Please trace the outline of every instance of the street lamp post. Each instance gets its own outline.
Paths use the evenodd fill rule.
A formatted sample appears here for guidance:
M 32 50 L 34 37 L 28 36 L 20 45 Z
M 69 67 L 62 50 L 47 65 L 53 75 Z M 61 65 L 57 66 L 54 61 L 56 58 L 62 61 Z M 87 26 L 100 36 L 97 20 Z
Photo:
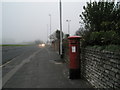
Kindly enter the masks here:
M 48 23 L 47 25 L 47 45 L 48 43 Z
M 70 21 L 72 20 L 66 20 L 67 23 L 68 21 L 68 33 L 70 36 Z
M 49 14 L 50 18 L 50 36 L 51 34 L 51 14 Z M 51 42 L 51 37 L 50 39 L 50 44 Z

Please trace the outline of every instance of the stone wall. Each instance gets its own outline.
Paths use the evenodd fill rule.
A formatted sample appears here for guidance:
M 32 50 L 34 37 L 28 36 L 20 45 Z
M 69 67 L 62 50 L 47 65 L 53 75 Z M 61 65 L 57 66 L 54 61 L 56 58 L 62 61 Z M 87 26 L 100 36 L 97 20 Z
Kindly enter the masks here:
M 84 77 L 94 86 L 97 88 L 115 88 L 120 90 L 120 53 L 115 53 L 106 51 L 102 51 L 91 49 L 81 49 L 81 54 L 80 52 L 81 58 L 80 56 L 81 62 L 81 72 Z

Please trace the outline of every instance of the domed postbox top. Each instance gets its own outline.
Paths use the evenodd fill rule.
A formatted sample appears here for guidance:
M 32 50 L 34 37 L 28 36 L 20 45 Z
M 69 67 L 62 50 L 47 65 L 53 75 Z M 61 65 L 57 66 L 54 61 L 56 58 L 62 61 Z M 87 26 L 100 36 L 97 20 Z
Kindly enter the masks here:
M 81 36 L 69 36 L 68 39 L 81 39 Z

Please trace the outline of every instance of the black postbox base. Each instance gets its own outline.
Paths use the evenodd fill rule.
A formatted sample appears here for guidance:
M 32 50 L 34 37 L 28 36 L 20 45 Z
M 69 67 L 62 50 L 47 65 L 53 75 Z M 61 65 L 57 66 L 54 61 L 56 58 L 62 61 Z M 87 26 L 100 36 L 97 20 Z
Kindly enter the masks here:
M 69 79 L 80 79 L 81 78 L 80 73 L 80 69 L 69 69 Z

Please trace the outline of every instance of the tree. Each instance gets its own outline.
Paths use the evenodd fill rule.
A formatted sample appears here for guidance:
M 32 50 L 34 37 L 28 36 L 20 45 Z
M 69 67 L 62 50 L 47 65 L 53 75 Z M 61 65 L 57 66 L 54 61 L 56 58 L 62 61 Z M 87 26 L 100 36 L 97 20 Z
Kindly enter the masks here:
M 80 36 L 84 36 L 85 32 L 85 29 L 82 27 L 80 27 L 75 33 L 75 35 Z
M 118 3 L 116 4 L 113 2 L 99 2 L 101 1 L 97 2 L 95 0 L 92 4 L 92 2 L 87 2 L 87 6 L 85 6 L 83 7 L 84 11 L 84 13 L 83 11 L 81 16 L 80 14 L 80 16 L 83 21 L 85 25 L 85 28 L 90 30 L 91 31 L 104 31 L 117 30 L 115 31 L 120 30 L 120 7 Z
M 50 35 L 50 39 L 57 40 L 61 39 L 60 38 L 60 30 L 56 30 L 53 34 Z M 62 38 L 64 34 L 62 31 Z
M 59 39 L 60 39 L 60 30 L 56 30 L 56 38 Z M 62 31 L 62 39 L 64 35 L 64 34 Z
M 40 40 L 35 40 L 35 44 L 42 44 L 44 42 Z
M 84 39 L 83 41 L 84 45 L 103 45 L 107 44 L 105 45 L 114 44 L 120 44 L 120 43 L 117 42 L 120 42 L 120 5 L 119 3 L 115 4 L 115 2 L 99 2 L 101 1 L 97 2 L 96 1 L 92 2 L 87 2 L 87 5 L 83 7 L 84 11 L 80 16 L 83 22 L 84 22 L 85 29 L 84 33 L 83 30 L 81 28 L 75 33 L 79 35 L 82 34 Z

